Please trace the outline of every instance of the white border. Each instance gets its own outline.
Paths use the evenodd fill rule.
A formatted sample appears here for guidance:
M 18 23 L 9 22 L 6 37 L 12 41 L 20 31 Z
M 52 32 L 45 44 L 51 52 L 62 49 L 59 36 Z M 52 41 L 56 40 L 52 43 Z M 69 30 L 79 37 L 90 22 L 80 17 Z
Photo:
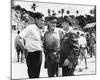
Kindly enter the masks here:
M 1 9 L 0 14 L 0 55 L 1 53 L 0 58 L 0 80 L 9 80 L 10 74 L 10 55 L 11 57 L 10 52 L 10 35 L 11 37 L 10 32 L 10 0 L 0 0 L 0 11 Z M 97 80 L 99 79 L 100 71 L 100 67 L 99 60 L 100 54 L 98 49 L 99 49 L 100 40 L 99 36 L 100 32 L 99 34 L 100 23 L 99 25 L 100 21 L 100 8 L 99 10 L 100 6 L 100 0 L 39 0 L 40 1 L 47 2 L 51 2 L 64 3 L 79 4 L 92 5 L 96 5 L 97 7 L 97 74 L 95 75 L 81 76 L 67 77 L 63 78 L 65 77 L 61 78 L 63 77 L 57 78 L 47 78 L 35 79 L 38 80 L 48 80 L 46 79 L 51 80 L 66 80 L 64 79 L 69 80 Z M 27 1 L 31 1 L 33 0 L 29 0 Z M 37 1 L 38 1 L 38 0 L 34 0 Z M 31 80 L 33 79 L 28 79 Z

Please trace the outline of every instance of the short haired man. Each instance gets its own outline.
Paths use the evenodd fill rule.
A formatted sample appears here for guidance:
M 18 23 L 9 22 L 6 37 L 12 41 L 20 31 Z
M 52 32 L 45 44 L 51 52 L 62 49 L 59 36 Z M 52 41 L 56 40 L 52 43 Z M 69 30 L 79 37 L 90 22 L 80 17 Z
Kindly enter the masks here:
M 50 77 L 54 77 L 55 75 L 58 76 L 58 68 L 59 56 L 58 52 L 59 54 L 60 43 L 61 35 L 60 34 L 60 30 L 57 28 L 56 27 L 57 20 L 56 17 L 49 17 L 48 20 L 48 30 L 44 35 L 44 50 L 45 56 L 46 60 L 45 58 L 46 62 L 46 65 L 48 73 L 49 78 Z
M 28 74 L 29 78 L 39 78 L 40 71 L 42 59 L 42 42 L 41 44 L 42 40 L 41 42 L 40 32 L 39 28 L 44 24 L 44 15 L 42 13 L 36 12 L 38 13 L 31 13 L 29 16 L 34 19 L 35 23 L 31 21 L 27 27 L 21 32 L 20 33 L 19 35 L 21 35 L 19 36 L 25 40 L 25 48 L 27 51 L 26 63 L 28 68 Z

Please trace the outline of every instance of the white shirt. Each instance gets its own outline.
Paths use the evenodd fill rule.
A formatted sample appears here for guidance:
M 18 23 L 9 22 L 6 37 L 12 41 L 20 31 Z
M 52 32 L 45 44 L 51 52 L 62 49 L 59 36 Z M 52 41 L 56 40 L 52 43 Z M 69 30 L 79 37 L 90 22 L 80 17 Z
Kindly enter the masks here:
M 86 38 L 82 36 L 80 36 L 80 39 L 79 37 L 78 42 L 79 46 L 84 47 L 86 47 L 87 41 L 86 43 Z
M 40 35 L 40 31 L 38 27 L 34 24 L 30 24 L 32 25 L 28 25 L 26 29 L 25 29 L 19 34 L 21 38 L 24 38 L 26 42 L 25 47 L 28 51 L 28 52 L 32 52 L 40 50 L 42 50 L 42 43 Z

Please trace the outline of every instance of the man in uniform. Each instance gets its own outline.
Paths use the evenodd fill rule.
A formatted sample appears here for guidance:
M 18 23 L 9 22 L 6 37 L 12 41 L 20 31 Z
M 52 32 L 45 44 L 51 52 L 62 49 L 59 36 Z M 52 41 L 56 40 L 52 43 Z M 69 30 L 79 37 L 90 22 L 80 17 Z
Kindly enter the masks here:
M 56 27 L 57 20 L 56 17 L 49 17 L 48 20 L 48 30 L 44 35 L 44 47 L 45 59 L 46 65 L 48 72 L 48 76 L 50 77 L 54 77 L 55 75 L 58 76 L 58 69 L 59 55 L 60 41 L 61 37 L 60 33 L 61 35 L 61 31 L 57 28 Z
M 71 25 L 70 27 L 71 24 L 69 20 L 68 21 L 68 17 L 64 17 L 62 24 L 64 31 L 65 29 L 65 34 L 61 43 L 60 54 L 60 60 L 59 67 L 61 67 L 60 70 L 62 70 L 62 76 L 70 76 L 74 75 L 74 72 L 76 67 L 78 63 L 79 50 L 78 43 L 77 34 L 76 30 L 72 29 Z

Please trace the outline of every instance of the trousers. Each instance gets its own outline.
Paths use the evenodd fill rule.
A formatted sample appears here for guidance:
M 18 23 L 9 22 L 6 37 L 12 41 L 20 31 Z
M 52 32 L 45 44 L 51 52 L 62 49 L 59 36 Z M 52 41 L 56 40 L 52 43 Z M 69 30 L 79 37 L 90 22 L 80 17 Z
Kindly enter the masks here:
M 58 67 L 59 59 L 59 55 L 55 54 L 54 55 L 52 51 L 51 53 L 47 52 L 50 53 L 46 55 L 46 65 L 49 78 L 50 77 L 54 77 L 55 75 L 58 76 Z M 57 53 L 56 51 L 55 53 Z
M 42 61 L 42 52 L 40 51 L 37 51 L 33 52 L 28 52 L 26 59 L 26 63 L 28 68 L 27 72 L 28 70 L 28 74 L 29 78 L 39 78 L 41 65 Z

